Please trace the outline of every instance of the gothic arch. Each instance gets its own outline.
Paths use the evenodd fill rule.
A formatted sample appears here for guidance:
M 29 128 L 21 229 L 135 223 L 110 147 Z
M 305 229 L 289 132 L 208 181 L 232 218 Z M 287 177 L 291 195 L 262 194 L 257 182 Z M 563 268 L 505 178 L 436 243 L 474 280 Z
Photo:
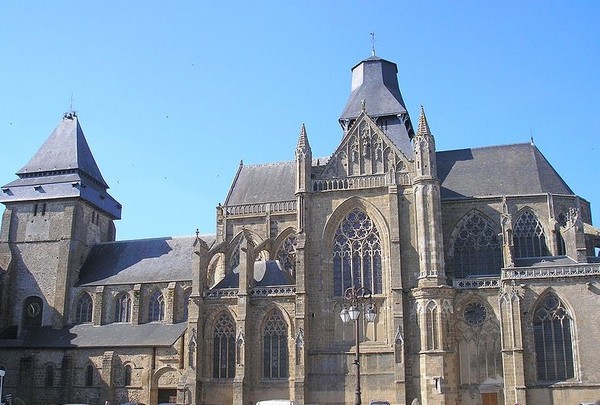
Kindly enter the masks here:
M 501 230 L 500 226 L 488 216 L 479 210 L 473 209 L 463 215 L 454 227 L 450 236 L 450 247 L 448 251 L 447 262 L 449 269 L 455 278 L 463 278 L 471 276 L 500 275 L 500 271 L 503 266 L 502 240 L 500 236 Z
M 94 304 L 93 295 L 89 292 L 84 290 L 77 294 L 72 307 L 72 319 L 76 324 L 85 323 L 89 323 L 93 322 L 93 310 Z M 84 308 L 81 306 L 85 304 L 87 306 Z M 87 307 L 89 304 L 89 308 Z
M 265 322 L 269 314 L 274 311 L 278 311 L 286 323 L 288 331 L 288 338 L 294 335 L 294 328 L 293 319 L 283 306 L 273 302 L 264 308 L 261 314 L 261 318 L 259 324 L 259 330 L 262 331 L 264 327 Z
M 279 248 L 281 245 L 289 236 L 297 233 L 296 229 L 293 227 L 287 227 L 278 234 L 277 237 L 272 240 L 272 246 L 271 257 L 275 257 Z
M 378 230 L 380 236 L 383 252 L 390 252 L 389 231 L 389 226 L 383 214 L 371 202 L 359 197 L 353 196 L 341 203 L 333 212 L 327 220 L 323 229 L 322 237 L 325 244 L 326 252 L 332 251 L 333 247 L 333 240 L 337 229 L 341 222 L 348 213 L 355 209 L 363 210 L 372 220 Z M 384 254 L 384 262 L 387 263 L 387 259 Z
M 156 387 L 156 389 L 160 388 L 159 383 L 159 379 L 164 375 L 167 373 L 172 372 L 177 376 L 178 381 L 181 377 L 181 371 L 177 369 L 170 366 L 162 366 L 157 369 L 152 375 L 153 387 Z
M 390 245 L 388 224 L 381 212 L 371 203 L 359 197 L 351 197 L 337 207 L 325 224 L 323 234 L 325 249 L 323 272 L 323 277 L 332 295 L 340 297 L 349 285 L 358 283 L 370 288 L 374 294 L 383 294 L 389 287 L 390 282 L 389 259 Z M 360 228 L 353 231 L 354 236 L 347 235 L 344 230 L 340 231 L 344 221 L 358 221 Z M 366 232 L 363 236 L 356 239 L 360 234 Z M 363 214 L 367 218 L 360 219 Z M 354 213 L 361 213 L 357 216 L 356 214 L 349 216 Z M 369 226 L 363 229 L 362 225 Z
M 515 256 L 517 258 L 532 257 L 538 257 L 547 256 L 551 254 L 549 247 L 552 233 L 548 228 L 546 221 L 541 221 L 539 216 L 534 209 L 528 206 L 525 206 L 518 211 L 513 222 L 513 240 Z M 531 216 L 536 221 L 540 228 L 541 233 L 534 231 L 534 235 L 526 237 L 532 239 L 533 246 L 527 246 L 519 247 L 518 236 L 520 231 L 519 228 L 522 222 L 527 220 L 527 216 Z M 525 249 L 527 254 L 530 249 L 534 250 L 534 255 L 525 255 L 520 249 Z M 523 243 L 526 243 L 525 236 Z M 527 232 L 532 232 L 528 228 Z M 539 252 L 535 250 L 539 247 Z
M 214 329 L 216 320 L 224 313 L 228 314 L 236 323 L 237 319 L 237 313 L 231 308 L 224 305 L 221 305 L 213 311 L 208 314 L 204 323 L 204 329 L 205 339 L 210 339 L 212 335 L 213 329 Z
M 578 354 L 576 325 L 573 314 L 573 310 L 551 287 L 541 293 L 532 307 L 531 316 L 533 331 L 533 343 L 532 348 L 535 353 L 535 358 L 537 374 L 537 381 L 565 381 L 575 378 L 578 374 L 577 364 Z

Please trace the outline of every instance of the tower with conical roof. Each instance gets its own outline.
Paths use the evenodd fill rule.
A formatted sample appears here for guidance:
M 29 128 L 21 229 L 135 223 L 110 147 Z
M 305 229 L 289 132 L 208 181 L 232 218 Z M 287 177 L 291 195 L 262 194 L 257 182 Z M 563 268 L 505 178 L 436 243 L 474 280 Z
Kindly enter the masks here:
M 114 221 L 121 218 L 121 205 L 107 192 L 108 186 L 101 174 L 86 140 L 76 113 L 68 112 L 63 118 L 51 135 L 25 166 L 15 174 L 20 178 L 3 186 L 0 193 L 0 202 L 6 206 L 0 238 L 0 270 L 6 271 L 2 304 L 14 309 L 0 321 L 0 327 L 9 326 L 18 328 L 20 334 L 29 329 L 42 326 L 63 327 L 68 321 L 72 311 L 71 298 L 68 293 L 77 280 L 78 272 L 92 245 L 116 239 Z

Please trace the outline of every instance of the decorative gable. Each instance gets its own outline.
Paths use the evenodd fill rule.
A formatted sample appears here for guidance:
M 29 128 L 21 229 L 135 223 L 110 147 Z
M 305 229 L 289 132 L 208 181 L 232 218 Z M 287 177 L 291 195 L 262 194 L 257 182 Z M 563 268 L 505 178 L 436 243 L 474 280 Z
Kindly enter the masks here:
M 389 176 L 387 183 L 395 184 L 402 183 L 398 177 L 407 178 L 410 165 L 410 161 L 393 143 L 385 134 L 385 122 L 380 128 L 374 120 L 363 111 L 354 124 L 344 137 L 341 143 L 329 161 L 321 176 L 322 179 L 342 178 L 362 176 L 385 175 Z

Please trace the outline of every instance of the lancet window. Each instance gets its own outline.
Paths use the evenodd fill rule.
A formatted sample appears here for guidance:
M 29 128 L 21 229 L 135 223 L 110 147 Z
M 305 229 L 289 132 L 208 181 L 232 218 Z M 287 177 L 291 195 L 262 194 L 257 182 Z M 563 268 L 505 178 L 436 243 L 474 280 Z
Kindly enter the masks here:
M 334 291 L 335 296 L 342 296 L 347 287 L 367 287 L 375 294 L 382 293 L 382 251 L 379 233 L 374 223 L 366 213 L 359 209 L 355 209 L 346 215 L 335 232 L 333 251 Z
M 500 231 L 492 222 L 477 212 L 473 212 L 463 223 L 454 242 L 454 254 L 453 261 L 455 278 L 465 278 L 470 276 L 499 275 L 503 265 L 502 250 L 502 242 L 498 235 Z
M 534 321 L 533 321 L 538 380 L 543 381 L 560 381 L 572 378 L 574 377 L 574 365 L 571 329 L 571 318 L 560 299 L 555 294 L 548 294 L 542 299 L 534 313 Z
M 115 322 L 130 322 L 131 318 L 131 299 L 128 293 L 124 293 L 118 297 L 116 301 L 115 312 Z
M 85 291 L 81 296 L 77 302 L 76 311 L 76 317 L 75 321 L 77 324 L 86 323 L 92 322 L 93 301 L 90 295 Z
M 228 314 L 224 313 L 217 318 L 213 332 L 213 377 L 222 379 L 235 377 L 235 324 L 233 319 Z
M 528 210 L 523 212 L 515 224 L 513 231 L 514 250 L 516 258 L 533 257 L 541 257 L 549 255 L 544 232 L 540 222 L 535 215 L 530 211 Z
M 272 311 L 268 316 L 265 322 L 263 330 L 263 374 L 265 378 L 287 378 L 289 373 L 288 370 L 288 348 L 287 344 L 288 338 L 287 329 L 287 325 L 281 315 L 278 311 Z
M 151 322 L 163 321 L 164 319 L 165 308 L 164 297 L 160 291 L 156 290 L 151 294 L 148 309 L 148 321 Z

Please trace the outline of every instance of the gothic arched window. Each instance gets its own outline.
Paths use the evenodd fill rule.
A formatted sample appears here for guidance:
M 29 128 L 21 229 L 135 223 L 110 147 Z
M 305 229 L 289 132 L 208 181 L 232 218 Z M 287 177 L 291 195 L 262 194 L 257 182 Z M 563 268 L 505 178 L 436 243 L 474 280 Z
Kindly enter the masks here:
M 291 234 L 283 241 L 279 248 L 277 253 L 277 257 L 283 269 L 292 275 L 296 274 L 295 273 L 296 247 L 296 234 Z
M 148 308 L 148 321 L 151 322 L 163 321 L 164 319 L 165 306 L 164 302 L 164 298 L 161 291 L 155 290 L 150 297 Z
M 266 378 L 288 378 L 288 349 L 287 342 L 288 338 L 287 331 L 287 325 L 281 315 L 278 311 L 273 311 L 268 315 L 263 328 L 263 376 Z
M 53 387 L 54 385 L 54 368 L 51 364 L 46 367 L 45 374 L 45 387 Z
M 131 299 L 128 293 L 124 293 L 118 297 L 116 301 L 115 312 L 115 322 L 130 322 L 131 314 Z
M 232 318 L 228 314 L 224 313 L 217 318 L 213 332 L 213 378 L 231 378 L 235 377 L 235 324 Z
M 514 250 L 516 258 L 535 257 L 541 257 L 549 255 L 544 232 L 540 222 L 535 215 L 530 211 L 528 210 L 523 212 L 515 224 L 513 231 Z
M 560 381 L 572 378 L 574 377 L 574 364 L 571 331 L 571 318 L 560 299 L 555 294 L 548 294 L 541 301 L 534 313 L 534 318 L 533 322 L 534 332 L 535 348 L 537 363 L 538 380 L 543 381 Z
M 344 217 L 335 233 L 333 250 L 334 296 L 342 296 L 347 288 L 352 286 L 369 288 L 375 294 L 382 293 L 382 252 L 379 234 L 375 225 L 366 213 L 356 208 Z
M 503 265 L 502 250 L 502 240 L 498 237 L 499 231 L 491 222 L 475 211 L 463 223 L 454 242 L 454 256 L 453 261 L 455 278 L 465 278 L 469 276 L 496 275 L 500 275 L 500 271 Z
M 86 292 L 84 292 L 77 302 L 76 311 L 76 320 L 75 320 L 77 324 L 86 323 L 92 322 L 93 301 L 90 295 Z
M 427 336 L 427 350 L 434 350 L 438 349 L 437 338 L 438 323 L 437 314 L 437 305 L 432 301 L 428 303 L 428 304 L 425 310 L 425 317 Z
M 124 386 L 128 386 L 132 385 L 132 369 L 131 365 L 127 364 L 124 368 Z
M 93 386 L 94 378 L 94 368 L 92 365 L 88 365 L 86 368 L 85 381 L 85 386 L 89 387 Z

